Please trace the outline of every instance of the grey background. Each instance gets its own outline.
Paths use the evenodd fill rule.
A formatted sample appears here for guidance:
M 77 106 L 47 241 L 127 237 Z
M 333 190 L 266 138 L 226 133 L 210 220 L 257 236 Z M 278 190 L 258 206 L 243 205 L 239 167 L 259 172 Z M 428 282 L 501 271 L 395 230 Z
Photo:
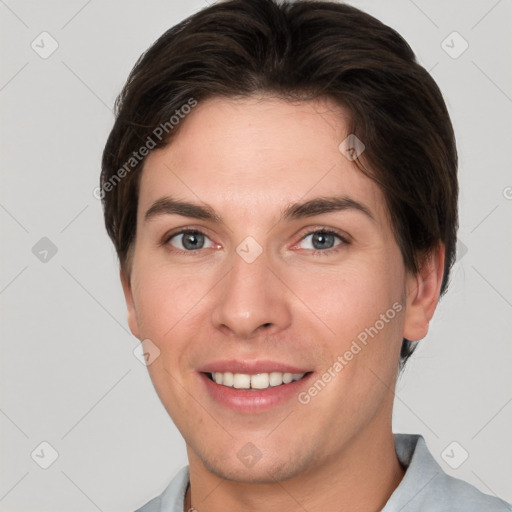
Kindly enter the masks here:
M 1 460 L 0 511 L 131 511 L 161 491 L 178 469 L 187 463 L 184 442 L 161 405 L 144 367 L 132 353 L 138 343 L 129 333 L 115 254 L 104 230 L 100 203 L 92 194 L 98 183 L 100 153 L 113 122 L 111 106 L 136 58 L 167 28 L 206 5 L 204 0 L 189 1 L 0 0 L 1 70 L 0 74 L 2 183 L 0 192 L 1 252 L 0 296 L 2 321 L 1 396 Z M 512 184 L 510 143 L 512 132 L 511 1 L 352 0 L 352 4 L 372 14 L 401 32 L 441 87 L 454 122 L 460 156 L 460 211 L 459 254 L 448 295 L 442 299 L 430 330 L 398 384 L 394 412 L 394 431 L 421 433 L 445 472 L 466 480 L 487 493 L 512 501 L 512 414 L 511 355 L 512 304 L 511 239 Z M 467 50 L 454 59 L 440 45 L 455 30 L 470 44 Z M 45 60 L 31 48 L 32 40 L 47 50 L 51 42 L 38 34 L 47 30 L 60 46 Z M 59 456 L 47 470 L 41 468 L 52 452 L 42 441 L 49 443 Z M 443 44 L 457 53 L 462 47 L 456 35 Z M 446 462 L 460 461 L 466 450 L 470 456 L 455 470 Z M 47 237 L 58 251 L 54 254 L 43 237 Z

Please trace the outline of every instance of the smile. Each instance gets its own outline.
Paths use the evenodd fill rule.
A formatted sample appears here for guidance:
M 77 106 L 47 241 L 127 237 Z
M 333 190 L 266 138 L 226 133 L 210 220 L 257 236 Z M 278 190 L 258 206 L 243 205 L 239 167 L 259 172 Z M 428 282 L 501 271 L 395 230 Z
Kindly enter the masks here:
M 268 388 L 279 386 L 300 380 L 307 374 L 305 373 L 274 372 L 250 374 L 226 372 L 211 372 L 206 375 L 217 384 L 228 387 L 238 389 L 246 389 L 263 390 Z

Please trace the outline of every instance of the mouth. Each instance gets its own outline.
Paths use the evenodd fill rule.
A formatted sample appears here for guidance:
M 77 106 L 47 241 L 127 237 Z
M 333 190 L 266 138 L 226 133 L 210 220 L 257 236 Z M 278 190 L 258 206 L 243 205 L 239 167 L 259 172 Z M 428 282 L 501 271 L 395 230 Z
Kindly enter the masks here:
M 286 363 L 277 359 L 272 360 L 266 359 L 224 359 L 210 363 L 197 369 L 204 390 L 207 396 L 217 404 L 238 413 L 253 414 L 268 412 L 277 407 L 294 407 L 297 403 L 297 396 L 314 378 L 316 372 L 307 367 Z
M 259 391 L 271 388 L 283 386 L 300 380 L 312 373 L 312 372 L 293 373 L 289 372 L 281 372 L 275 371 L 273 372 L 266 372 L 250 374 L 246 373 L 220 372 L 202 372 L 207 378 L 218 385 L 239 390 L 246 390 Z
M 311 383 L 316 373 L 303 368 L 280 363 L 276 361 L 249 361 L 231 360 L 229 361 L 218 361 L 200 369 L 198 373 L 206 394 L 217 404 L 237 413 L 252 415 L 271 411 L 278 407 L 296 407 L 298 394 Z

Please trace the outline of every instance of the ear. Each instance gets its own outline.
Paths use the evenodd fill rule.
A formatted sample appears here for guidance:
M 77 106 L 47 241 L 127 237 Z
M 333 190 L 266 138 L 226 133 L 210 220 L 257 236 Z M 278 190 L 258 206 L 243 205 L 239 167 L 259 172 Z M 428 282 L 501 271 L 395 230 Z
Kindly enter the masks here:
M 434 314 L 439 298 L 444 273 L 445 251 L 444 244 L 440 243 L 439 245 L 423 258 L 418 272 L 414 276 L 411 272 L 407 278 L 406 291 L 407 295 L 403 338 L 413 341 L 417 341 L 425 337 L 428 332 L 429 324 Z
M 120 277 L 125 298 L 127 308 L 128 318 L 128 322 L 130 330 L 134 336 L 140 340 L 140 332 L 139 328 L 137 315 L 134 303 L 130 276 L 121 268 Z

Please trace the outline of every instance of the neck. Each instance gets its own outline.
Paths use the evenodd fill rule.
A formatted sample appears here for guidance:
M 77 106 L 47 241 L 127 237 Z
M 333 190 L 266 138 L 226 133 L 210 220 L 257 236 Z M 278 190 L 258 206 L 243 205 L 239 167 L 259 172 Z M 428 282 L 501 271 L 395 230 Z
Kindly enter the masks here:
M 210 512 L 225 512 L 225 510 L 250 510 L 256 512 L 274 509 L 284 512 L 294 512 L 298 510 L 336 510 L 342 512 L 377 512 L 381 510 L 402 479 L 405 472 L 396 455 L 391 427 L 385 433 L 367 432 L 359 436 L 341 453 L 337 453 L 327 461 L 323 460 L 317 468 L 282 482 L 263 484 L 247 484 L 221 478 L 208 471 L 197 457 L 193 457 L 189 446 L 190 483 L 185 500 L 185 511 Z

